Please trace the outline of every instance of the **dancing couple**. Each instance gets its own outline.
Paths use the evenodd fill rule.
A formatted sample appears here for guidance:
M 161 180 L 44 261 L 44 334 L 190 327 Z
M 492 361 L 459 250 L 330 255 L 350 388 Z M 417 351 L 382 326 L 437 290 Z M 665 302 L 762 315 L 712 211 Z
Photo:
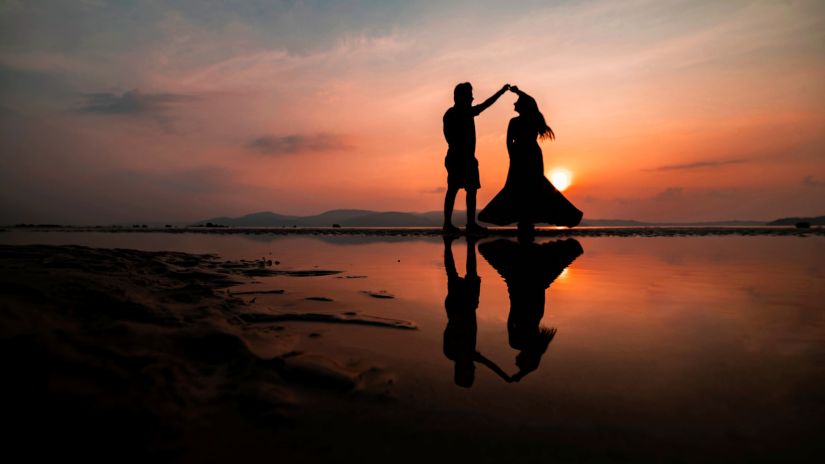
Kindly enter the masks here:
M 508 90 L 518 95 L 514 108 L 519 115 L 511 119 L 508 127 L 506 143 L 510 162 L 506 183 L 502 189 L 478 215 L 480 221 L 500 225 L 518 223 L 519 235 L 532 236 L 535 224 L 540 223 L 573 227 L 580 223 L 583 213 L 570 203 L 545 177 L 542 152 L 538 142 L 538 138 L 554 140 L 556 135 L 547 124 L 534 99 L 517 87 L 506 84 L 497 92 L 479 105 L 472 105 L 473 93 L 471 84 L 466 82 L 456 85 L 454 92 L 454 106 L 448 109 L 443 118 L 443 128 L 448 147 L 445 164 L 448 174 L 448 185 L 445 198 L 443 232 L 453 235 L 461 231 L 452 224 L 452 213 L 458 189 L 466 190 L 467 218 L 466 233 L 471 234 L 484 234 L 490 231 L 476 222 L 476 193 L 480 187 L 478 162 L 475 156 L 476 136 L 474 118 L 490 106 Z

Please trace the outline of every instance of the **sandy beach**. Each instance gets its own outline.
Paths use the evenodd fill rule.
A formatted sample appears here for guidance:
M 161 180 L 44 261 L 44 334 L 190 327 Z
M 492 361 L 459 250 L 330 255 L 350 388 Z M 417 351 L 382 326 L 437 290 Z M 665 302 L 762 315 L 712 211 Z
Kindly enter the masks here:
M 243 231 L 179 234 L 41 232 L 14 241 L 54 241 L 52 245 L 0 245 L 0 339 L 5 367 L 4 410 L 13 426 L 7 443 L 31 457 L 72 456 L 89 460 L 214 462 L 270 456 L 282 462 L 324 462 L 338 460 L 416 462 L 428 458 L 498 462 L 515 454 L 526 462 L 678 461 L 715 462 L 743 459 L 805 461 L 824 452 L 814 433 L 823 422 L 822 396 L 818 391 L 825 374 L 812 360 L 821 354 L 822 317 L 808 303 L 818 298 L 817 231 L 782 230 L 778 235 L 724 235 L 583 237 L 584 255 L 550 272 L 536 295 L 547 294 L 543 323 L 559 329 L 538 370 L 512 384 L 499 377 L 513 373 L 507 330 L 508 290 L 498 272 L 508 266 L 486 251 L 497 238 L 483 240 L 478 258 L 482 284 L 476 349 L 504 371 L 498 376 L 479 363 L 472 388 L 453 384 L 453 362 L 446 357 L 448 316 L 444 308 L 447 283 L 442 240 L 393 230 L 373 234 L 349 231 L 303 231 L 290 237 Z M 459 274 L 464 275 L 469 249 L 462 237 L 451 244 Z M 767 260 L 784 279 L 765 285 L 762 274 L 748 272 Z M 219 254 L 151 250 L 164 247 L 224 250 Z M 62 242 L 103 243 L 105 247 L 69 245 Z M 729 376 L 750 379 L 742 385 L 725 381 Z M 788 289 L 808 289 L 794 296 Z M 121 248 L 130 243 L 144 250 Z
M 229 425 L 238 422 L 265 429 L 286 427 L 300 410 L 307 395 L 336 396 L 357 394 L 382 396 L 393 378 L 374 366 L 344 366 L 333 358 L 295 352 L 296 338 L 319 335 L 284 330 L 283 321 L 312 321 L 337 324 L 354 324 L 393 329 L 416 330 L 411 322 L 352 313 L 274 312 L 253 304 L 256 298 L 279 291 L 232 291 L 228 288 L 253 282 L 255 277 L 281 275 L 299 278 L 337 274 L 341 271 L 317 269 L 280 271 L 265 261 L 225 261 L 211 255 L 62 246 L 1 246 L 2 322 L 0 332 L 5 370 L 4 412 L 13 427 L 7 443 L 33 458 L 56 454 L 98 459 L 190 458 L 195 454 L 233 448 L 201 443 L 213 434 L 240 434 L 242 429 Z

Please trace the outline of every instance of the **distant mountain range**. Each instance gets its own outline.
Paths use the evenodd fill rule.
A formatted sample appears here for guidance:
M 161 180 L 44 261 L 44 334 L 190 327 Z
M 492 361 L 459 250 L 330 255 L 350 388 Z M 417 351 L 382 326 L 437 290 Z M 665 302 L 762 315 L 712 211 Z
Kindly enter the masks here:
M 259 212 L 235 218 L 225 217 L 219 217 L 200 221 L 194 225 L 201 225 L 209 223 L 220 225 L 243 227 L 330 227 L 335 224 L 345 227 L 433 227 L 438 226 L 442 223 L 441 213 L 380 212 L 365 210 L 334 210 L 311 216 L 294 216 L 278 214 L 270 212 Z
M 269 212 L 260 212 L 238 217 L 218 217 L 196 222 L 195 226 L 208 224 L 226 226 L 243 227 L 330 227 L 337 225 L 344 227 L 439 227 L 442 223 L 443 213 L 439 211 L 421 212 L 382 212 L 353 209 L 330 210 L 317 215 L 305 216 L 286 215 Z M 794 225 L 799 222 L 808 222 L 814 225 L 825 225 L 825 216 L 811 218 L 784 218 L 767 223 L 763 221 L 744 221 L 740 220 L 680 223 L 666 222 L 646 222 L 622 219 L 584 219 L 581 225 L 586 226 L 632 227 L 657 226 L 753 226 L 776 225 Z M 462 226 L 467 220 L 464 211 L 455 211 L 452 222 Z
M 772 221 L 767 225 L 794 225 L 801 222 L 806 222 L 812 225 L 825 225 L 825 216 L 821 216 L 817 217 L 792 217 L 779 219 Z

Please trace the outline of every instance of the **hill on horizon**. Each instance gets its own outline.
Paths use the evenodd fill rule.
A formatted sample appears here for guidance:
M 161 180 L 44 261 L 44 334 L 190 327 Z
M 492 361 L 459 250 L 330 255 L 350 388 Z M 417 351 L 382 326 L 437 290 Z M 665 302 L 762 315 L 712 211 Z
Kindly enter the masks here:
M 367 210 L 349 209 L 327 211 L 320 214 L 308 216 L 291 216 L 268 212 L 258 212 L 234 218 L 226 217 L 219 217 L 196 222 L 194 225 L 202 225 L 208 223 L 230 226 L 241 227 L 330 227 L 337 224 L 343 227 L 436 227 L 441 225 L 441 216 L 434 218 L 431 213 L 389 212 L 379 212 Z
M 415 212 L 403 212 L 393 211 L 385 212 L 356 209 L 337 209 L 310 216 L 286 215 L 270 212 L 258 212 L 237 217 L 217 217 L 196 222 L 191 225 L 204 225 L 208 223 L 226 226 L 239 227 L 331 227 L 335 224 L 345 227 L 441 227 L 443 215 L 442 211 Z M 593 219 L 584 217 L 581 226 L 625 227 L 662 226 L 753 226 L 776 225 L 793 225 L 801 221 L 807 221 L 814 225 L 825 225 L 825 216 L 810 218 L 783 218 L 768 222 L 751 220 L 706 221 L 700 222 L 648 222 L 629 219 Z M 454 211 L 453 223 L 462 227 L 466 222 L 465 211 Z
M 767 224 L 770 225 L 774 225 L 778 226 L 785 225 L 794 225 L 800 222 L 807 222 L 812 225 L 825 225 L 825 216 L 819 216 L 817 217 L 791 217 L 783 218 L 772 221 Z

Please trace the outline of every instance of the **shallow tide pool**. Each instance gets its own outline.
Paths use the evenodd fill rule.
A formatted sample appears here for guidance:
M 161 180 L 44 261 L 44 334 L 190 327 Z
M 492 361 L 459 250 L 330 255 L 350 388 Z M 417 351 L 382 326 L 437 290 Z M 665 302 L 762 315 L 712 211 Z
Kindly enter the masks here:
M 487 239 L 469 244 L 462 238 L 447 242 L 434 238 L 96 233 L 6 231 L 0 235 L 0 244 L 62 244 L 219 254 L 223 259 L 272 259 L 274 267 L 287 270 L 338 270 L 339 274 L 306 277 L 270 276 L 233 290 L 285 290 L 282 294 L 257 294 L 254 304 L 277 311 L 340 313 L 353 311 L 375 317 L 412 321 L 418 330 L 296 321 L 284 323 L 288 330 L 313 335 L 295 339 L 294 351 L 333 355 L 343 363 L 366 360 L 394 374 L 389 394 L 379 400 L 354 395 L 342 401 L 322 401 L 309 405 L 294 428 L 277 434 L 270 444 L 326 449 L 331 457 L 359 457 L 377 449 L 398 450 L 401 462 L 438 449 L 442 458 L 471 458 L 482 462 L 502 459 L 617 460 L 645 459 L 675 461 L 806 460 L 822 455 L 821 432 L 825 427 L 825 237 L 591 237 L 520 244 L 513 240 Z

